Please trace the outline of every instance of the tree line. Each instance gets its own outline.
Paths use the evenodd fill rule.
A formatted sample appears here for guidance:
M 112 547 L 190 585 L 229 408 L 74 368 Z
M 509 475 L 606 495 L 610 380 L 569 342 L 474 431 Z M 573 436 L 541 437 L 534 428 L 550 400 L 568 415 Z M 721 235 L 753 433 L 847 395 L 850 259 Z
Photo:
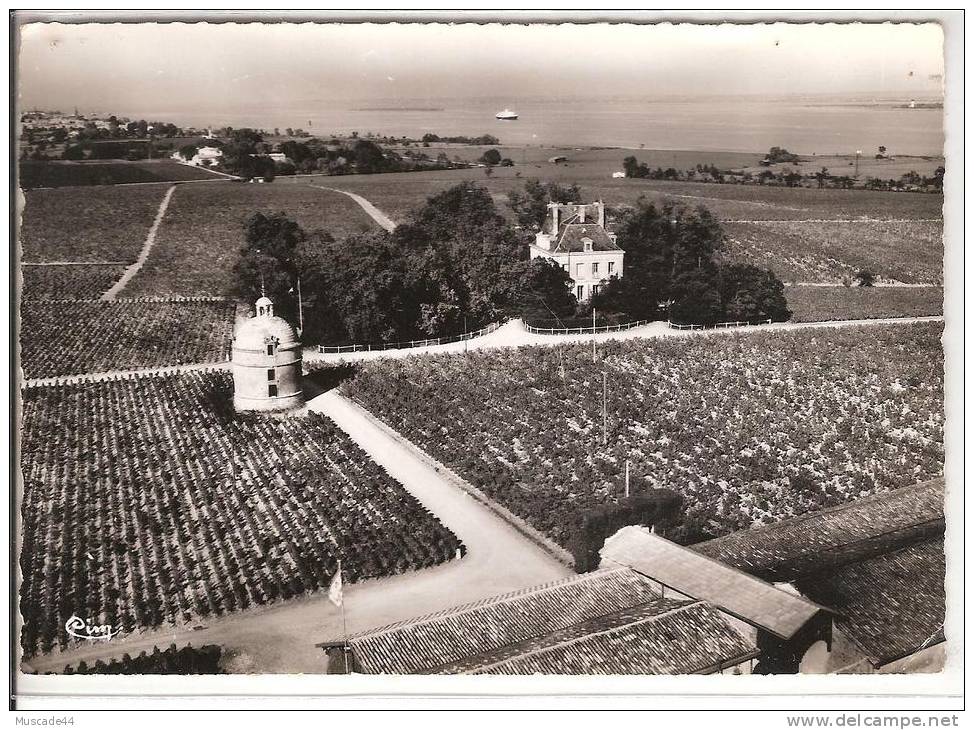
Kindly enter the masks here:
M 306 231 L 284 214 L 255 213 L 246 223 L 244 242 L 235 265 L 235 295 L 252 302 L 264 288 L 279 309 L 290 321 L 298 321 L 298 279 L 300 283 L 306 341 L 324 343 L 376 343 L 456 335 L 513 317 L 528 319 L 563 319 L 590 312 L 588 303 L 579 304 L 572 294 L 570 274 L 553 260 L 529 258 L 528 242 L 546 218 L 548 202 L 581 201 L 579 186 L 528 181 L 508 197 L 516 228 L 499 213 L 487 189 L 467 181 L 436 195 L 391 233 L 372 231 L 337 240 L 325 231 Z M 600 313 L 620 319 L 657 319 L 669 317 L 678 322 L 707 323 L 732 320 L 789 319 L 782 282 L 769 270 L 723 261 L 724 237 L 718 222 L 703 208 L 642 205 L 618 215 L 618 243 L 626 252 L 624 278 L 611 277 L 593 301 Z

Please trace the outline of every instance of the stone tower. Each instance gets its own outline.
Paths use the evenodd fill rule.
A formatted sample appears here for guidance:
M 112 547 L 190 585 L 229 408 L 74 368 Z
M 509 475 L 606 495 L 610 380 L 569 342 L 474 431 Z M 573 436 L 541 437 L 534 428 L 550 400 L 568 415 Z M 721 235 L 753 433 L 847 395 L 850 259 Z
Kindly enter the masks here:
M 240 324 L 235 332 L 232 349 L 232 363 L 234 386 L 234 406 L 237 411 L 286 411 L 303 405 L 302 378 L 302 355 L 301 344 L 290 324 L 282 318 L 274 315 L 272 301 L 263 295 L 255 304 L 256 315 Z

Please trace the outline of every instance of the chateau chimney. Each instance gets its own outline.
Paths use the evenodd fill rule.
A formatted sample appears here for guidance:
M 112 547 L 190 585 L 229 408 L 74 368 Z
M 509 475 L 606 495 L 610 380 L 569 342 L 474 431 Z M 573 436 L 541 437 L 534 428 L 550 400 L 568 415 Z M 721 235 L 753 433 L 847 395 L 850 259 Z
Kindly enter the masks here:
M 581 223 L 585 223 L 585 217 L 587 205 L 583 204 L 578 205 L 579 221 Z
M 552 212 L 553 227 L 551 233 L 553 235 L 557 235 L 559 226 L 559 203 L 549 203 L 549 207 Z
M 604 203 L 600 200 L 597 205 L 598 215 L 598 223 L 601 227 L 605 228 L 605 212 Z

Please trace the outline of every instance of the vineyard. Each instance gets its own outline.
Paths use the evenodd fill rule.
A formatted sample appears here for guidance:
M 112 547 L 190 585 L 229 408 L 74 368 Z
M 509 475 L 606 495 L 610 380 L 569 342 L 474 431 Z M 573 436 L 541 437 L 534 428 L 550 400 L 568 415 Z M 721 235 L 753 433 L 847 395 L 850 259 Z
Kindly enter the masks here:
M 90 187 L 27 191 L 20 236 L 22 245 L 22 260 L 29 262 L 68 261 L 113 262 L 130 262 L 136 259 L 168 186 L 163 184 L 127 187 Z
M 83 660 L 75 666 L 66 666 L 63 673 L 67 675 L 76 674 L 86 675 L 99 674 L 137 675 L 142 674 L 164 675 L 173 674 L 185 675 L 190 674 L 226 674 L 220 665 L 223 648 L 218 645 L 205 645 L 195 649 L 191 644 L 178 649 L 173 643 L 165 651 L 161 650 L 156 645 L 151 653 L 144 651 L 134 657 L 126 653 L 120 659 L 113 658 L 107 663 L 99 660 L 90 666 Z
M 944 291 L 941 287 L 790 286 L 785 289 L 788 305 L 792 312 L 792 320 L 798 322 L 813 322 L 852 319 L 928 316 L 943 315 Z
M 193 363 L 223 362 L 228 358 L 236 305 L 228 301 L 60 301 L 24 300 L 21 307 L 21 362 L 26 378 L 30 379 L 119 370 L 138 369 Z
M 285 420 L 233 414 L 230 377 L 227 373 L 211 371 L 172 375 L 130 377 L 24 390 L 22 471 L 24 479 L 21 612 L 24 618 L 22 642 L 26 657 L 68 645 L 64 622 L 74 614 L 128 633 L 147 627 L 184 626 L 208 617 L 284 599 L 328 586 L 340 558 L 346 580 L 355 581 L 426 567 L 452 559 L 462 547 L 454 536 L 344 435 L 328 418 L 315 414 Z
M 402 434 L 566 548 L 579 512 L 623 497 L 625 462 L 630 461 L 634 492 L 647 487 L 674 489 L 685 497 L 685 521 L 677 537 L 687 542 L 720 535 L 920 481 L 943 472 L 943 358 L 940 323 L 912 324 L 770 332 L 696 338 L 614 341 L 601 344 L 596 364 L 587 344 L 370 361 L 344 387 L 345 391 Z M 603 437 L 603 373 L 607 373 L 606 431 Z
M 840 283 L 844 276 L 853 279 L 860 269 L 869 269 L 881 278 L 914 284 L 940 284 L 943 279 L 943 222 L 897 221 L 893 222 L 802 222 L 767 221 L 759 223 L 724 223 L 723 227 L 728 237 L 731 256 L 772 269 L 784 280 Z
M 203 169 L 179 164 L 168 160 L 132 162 L 115 161 L 107 162 L 47 162 L 22 160 L 19 164 L 19 186 L 26 189 L 78 186 L 104 186 L 122 184 L 219 179 L 217 175 Z
M 122 275 L 125 269 L 125 265 L 111 265 L 93 264 L 91 265 L 60 265 L 26 266 L 21 267 L 23 278 L 23 298 L 28 299 L 96 299 L 109 289 Z
M 244 239 L 244 222 L 255 212 L 272 213 L 282 211 L 295 220 L 308 232 L 321 229 L 338 238 L 373 228 L 372 221 L 359 206 L 344 195 L 300 185 L 225 183 L 182 185 L 174 194 L 158 232 L 155 245 L 144 267 L 126 289 L 127 296 L 225 296 L 232 283 L 232 267 Z

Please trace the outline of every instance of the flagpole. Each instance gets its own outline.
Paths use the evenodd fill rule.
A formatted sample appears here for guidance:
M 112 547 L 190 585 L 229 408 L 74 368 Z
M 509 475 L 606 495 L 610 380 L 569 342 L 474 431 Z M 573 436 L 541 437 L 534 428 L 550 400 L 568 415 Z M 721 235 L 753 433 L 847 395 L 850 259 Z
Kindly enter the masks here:
M 348 656 L 349 650 L 347 630 L 344 603 L 344 590 L 343 579 L 341 571 L 341 561 L 338 559 L 338 567 L 339 579 L 342 585 L 341 609 L 341 613 L 343 629 L 343 651 L 345 674 L 349 674 Z

